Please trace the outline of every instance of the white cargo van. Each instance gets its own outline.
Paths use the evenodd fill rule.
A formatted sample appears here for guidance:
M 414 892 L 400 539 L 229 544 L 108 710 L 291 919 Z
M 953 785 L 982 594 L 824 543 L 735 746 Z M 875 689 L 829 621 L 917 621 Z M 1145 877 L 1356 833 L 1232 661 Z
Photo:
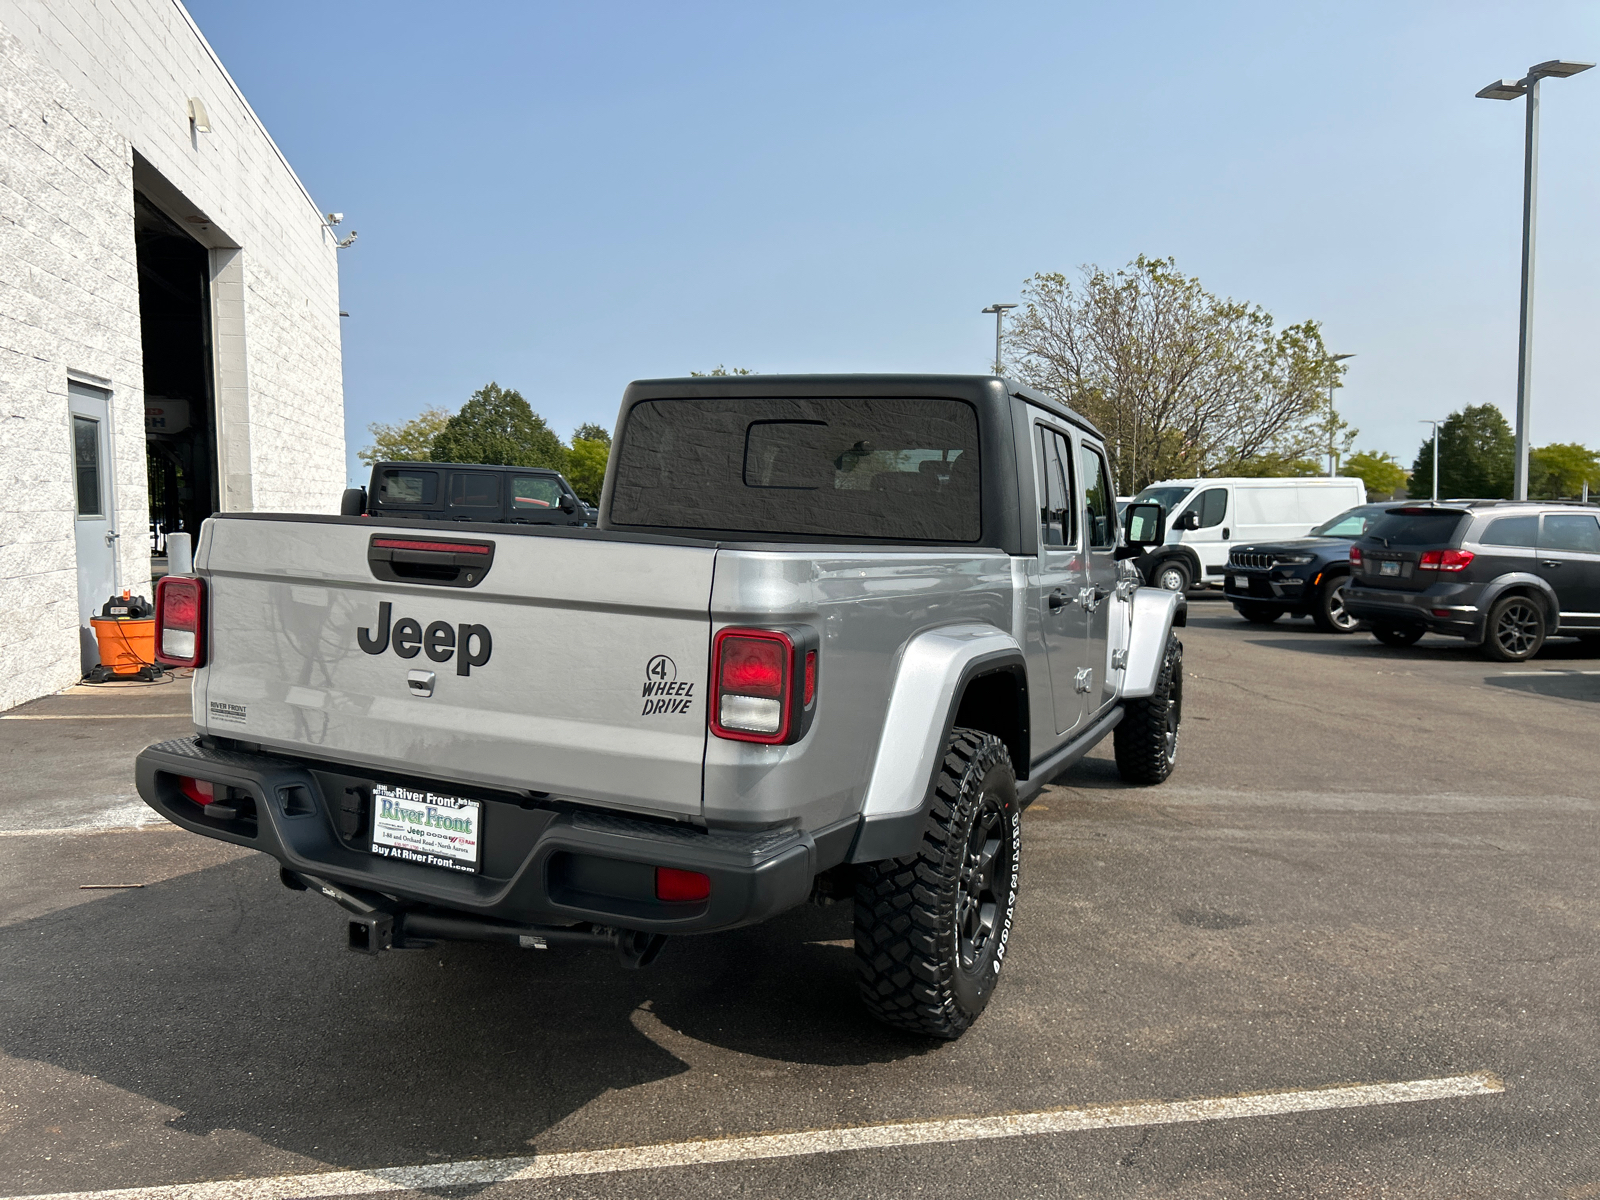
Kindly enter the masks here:
M 1166 542 L 1136 560 L 1148 583 L 1178 592 L 1223 575 L 1232 543 L 1303 537 L 1312 527 L 1349 508 L 1366 503 L 1365 487 L 1361 479 L 1341 477 L 1235 477 L 1160 481 L 1144 489 L 1134 500 L 1160 502 L 1169 514 Z

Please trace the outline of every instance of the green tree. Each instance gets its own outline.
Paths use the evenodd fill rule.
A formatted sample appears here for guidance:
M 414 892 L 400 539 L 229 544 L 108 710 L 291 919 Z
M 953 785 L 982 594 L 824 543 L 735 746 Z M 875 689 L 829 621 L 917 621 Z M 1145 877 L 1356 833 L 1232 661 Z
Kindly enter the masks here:
M 1406 482 L 1407 475 L 1404 469 L 1393 456 L 1386 452 L 1360 451 L 1350 456 L 1342 465 L 1340 474 L 1361 479 L 1370 498 L 1389 498 Z
M 1491 404 L 1466 407 L 1446 418 L 1439 427 L 1439 494 L 1441 498 L 1509 498 L 1513 487 L 1514 441 L 1512 432 L 1500 410 Z M 1430 437 L 1423 442 L 1413 466 L 1409 490 L 1414 497 L 1430 496 L 1433 490 L 1433 455 L 1434 439 Z
M 744 376 L 756 374 L 757 372 L 740 367 L 728 368 L 720 364 L 708 372 L 690 371 L 690 377 L 717 377 Z
M 583 423 L 574 432 L 573 437 L 574 443 L 578 440 L 596 441 L 601 442 L 609 447 L 612 440 L 610 431 L 596 423 Z
M 1108 438 L 1118 489 L 1127 495 L 1160 478 L 1234 474 L 1284 467 L 1348 445 L 1354 434 L 1330 408 L 1328 397 L 1344 370 L 1328 358 L 1317 322 L 1307 321 L 1280 329 L 1263 308 L 1210 294 L 1195 278 L 1176 271 L 1174 260 L 1142 256 L 1115 272 L 1088 265 L 1076 283 L 1059 273 L 1036 274 L 1023 288 L 1023 304 L 1006 330 L 1005 349 L 1013 372 L 1028 383 L 1056 395 L 1094 420 Z
M 605 440 L 584 438 L 575 436 L 568 457 L 566 475 L 573 488 L 581 498 L 591 505 L 598 505 L 603 487 L 610 452 L 609 437 Z
M 435 438 L 432 449 L 434 461 L 540 467 L 564 471 L 567 464 L 567 450 L 542 417 L 535 413 L 520 393 L 491 382 L 474 393 Z
M 1275 453 L 1268 452 L 1239 463 L 1231 474 L 1242 477 L 1314 477 L 1322 474 L 1324 466 L 1316 460 L 1307 458 L 1291 459 Z
M 409 421 L 398 424 L 373 423 L 368 426 L 368 432 L 374 441 L 356 454 L 359 460 L 369 466 L 381 461 L 428 461 L 435 440 L 453 414 L 443 407 L 431 406 Z
M 1557 443 L 1532 449 L 1529 456 L 1529 497 L 1535 499 L 1580 498 L 1586 483 L 1592 493 L 1600 483 L 1600 454 L 1577 443 Z

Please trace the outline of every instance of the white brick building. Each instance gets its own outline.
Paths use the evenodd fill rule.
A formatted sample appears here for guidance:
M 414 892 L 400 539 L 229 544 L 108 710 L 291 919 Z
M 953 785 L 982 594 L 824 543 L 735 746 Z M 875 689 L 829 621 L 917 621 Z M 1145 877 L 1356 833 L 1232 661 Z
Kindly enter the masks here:
M 336 511 L 345 474 L 335 233 L 183 7 L 174 0 L 0 0 L 0 664 L 0 710 L 71 684 L 93 660 L 87 617 L 118 586 L 150 597 L 154 523 L 164 531 L 192 530 L 212 510 Z

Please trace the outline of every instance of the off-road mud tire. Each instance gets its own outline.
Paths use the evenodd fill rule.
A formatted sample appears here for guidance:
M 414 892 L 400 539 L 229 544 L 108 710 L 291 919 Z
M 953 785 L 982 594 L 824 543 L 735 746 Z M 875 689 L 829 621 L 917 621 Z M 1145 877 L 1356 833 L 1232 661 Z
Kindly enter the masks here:
M 1014 769 L 1004 744 L 994 735 L 958 727 L 952 731 L 931 791 L 920 849 L 912 856 L 859 865 L 856 876 L 854 931 L 859 992 L 866 1007 L 877 1019 L 908 1032 L 948 1040 L 958 1038 L 984 1010 L 998 980 L 1012 932 L 1017 893 L 1021 824 Z M 965 934 L 982 929 L 981 908 L 967 904 L 975 879 L 979 885 L 978 900 L 989 894 L 992 911 L 982 944 Z M 987 873 L 974 874 L 974 838 L 982 838 L 979 854 L 994 840 Z M 963 946 L 970 952 L 970 961 L 963 962 Z
M 1126 782 L 1143 785 L 1161 784 L 1169 777 L 1175 765 L 1182 712 L 1182 645 L 1175 633 L 1170 635 L 1157 684 L 1152 696 L 1125 702 L 1125 715 L 1113 733 L 1115 757 L 1120 776 Z

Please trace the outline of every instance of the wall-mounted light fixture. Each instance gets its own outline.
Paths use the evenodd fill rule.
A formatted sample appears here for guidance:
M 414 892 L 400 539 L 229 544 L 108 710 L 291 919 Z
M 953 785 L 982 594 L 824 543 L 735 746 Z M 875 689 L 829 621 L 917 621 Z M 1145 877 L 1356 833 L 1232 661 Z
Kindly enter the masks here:
M 211 127 L 208 115 L 202 101 L 196 97 L 189 97 L 188 102 L 188 117 L 196 133 L 211 133 Z

